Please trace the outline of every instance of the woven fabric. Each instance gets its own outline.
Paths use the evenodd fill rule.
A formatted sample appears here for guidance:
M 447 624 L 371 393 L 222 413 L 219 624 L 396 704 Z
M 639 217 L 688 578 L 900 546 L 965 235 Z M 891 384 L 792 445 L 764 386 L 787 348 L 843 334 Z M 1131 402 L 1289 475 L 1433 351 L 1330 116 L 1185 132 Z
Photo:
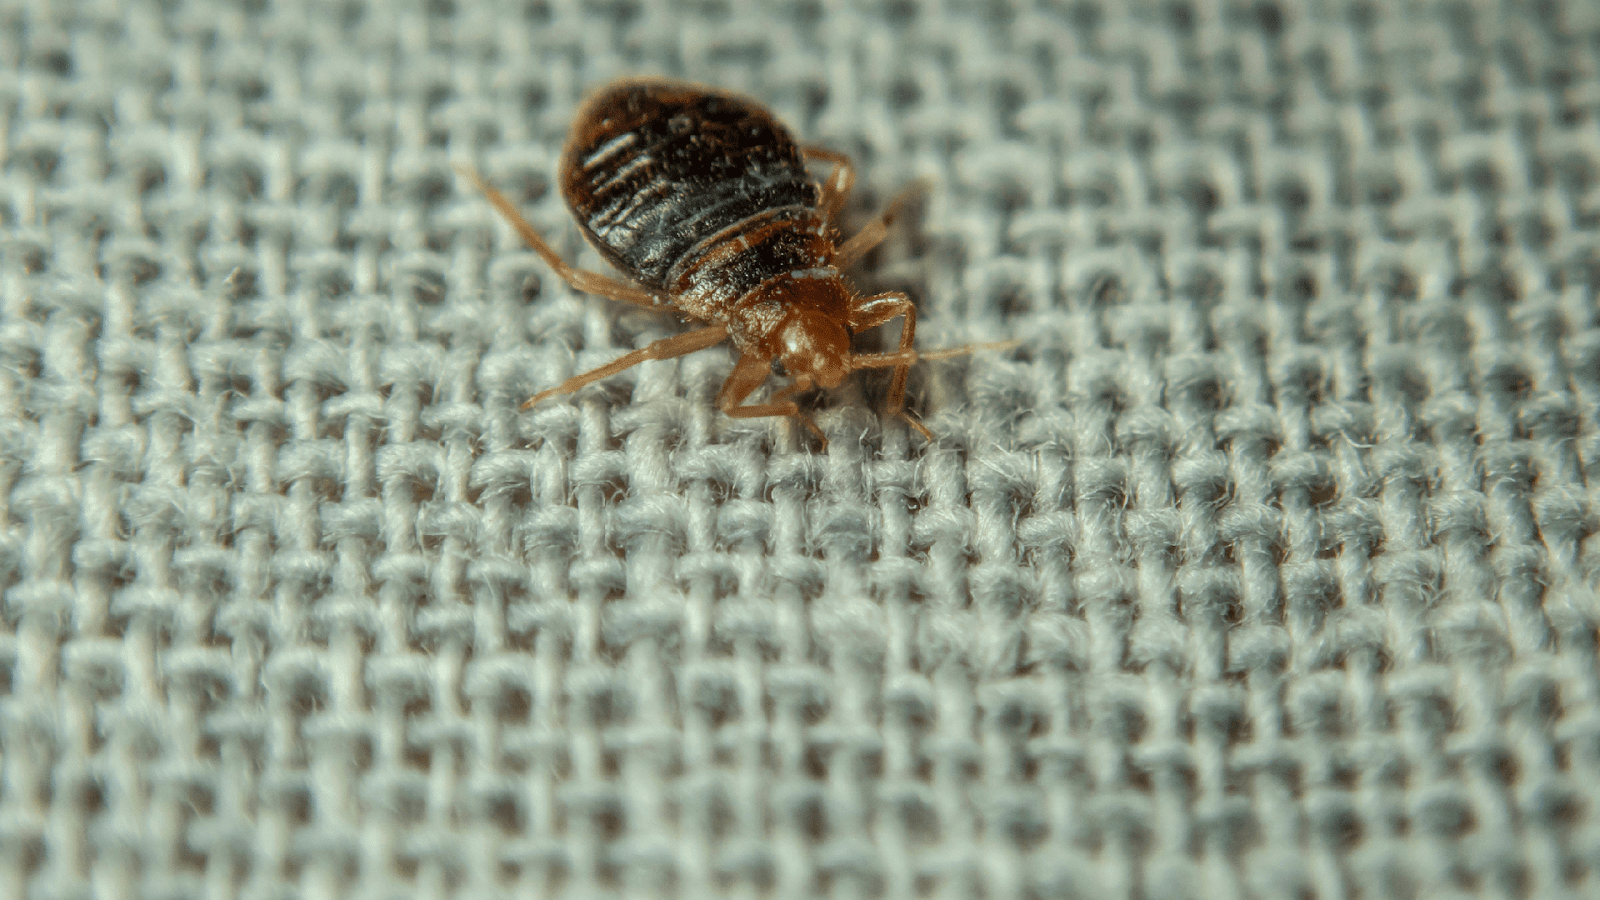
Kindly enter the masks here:
M 1600 5 L 1588 1 L 981 2 L 304 0 L 0 0 L 0 896 L 50 898 L 612 897 L 665 898 L 1575 898 L 1600 896 L 1600 564 L 1595 479 L 1600 463 Z M 782 420 L 730 420 L 712 405 L 733 360 L 726 347 L 654 362 L 523 413 L 526 397 L 681 326 L 563 286 L 451 165 L 475 165 L 571 258 L 596 267 L 551 185 L 568 122 L 588 90 L 639 72 L 671 74 L 750 93 L 811 142 L 851 154 L 861 174 L 849 219 L 860 224 L 917 177 L 927 196 L 855 275 L 863 289 L 909 289 L 922 308 L 921 347 L 1020 339 L 1019 347 L 919 365 L 911 400 L 936 442 L 882 417 L 884 372 L 805 401 L 831 445 Z

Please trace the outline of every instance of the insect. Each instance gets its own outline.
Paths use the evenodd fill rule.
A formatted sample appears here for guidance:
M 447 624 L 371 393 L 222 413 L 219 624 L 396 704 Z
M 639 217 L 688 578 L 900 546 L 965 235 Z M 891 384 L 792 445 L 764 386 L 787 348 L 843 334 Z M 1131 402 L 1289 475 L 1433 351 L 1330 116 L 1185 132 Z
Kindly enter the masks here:
M 559 189 L 589 241 L 628 281 L 573 267 L 562 260 L 504 196 L 472 170 L 462 170 L 531 248 L 574 289 L 653 310 L 675 311 L 703 326 L 659 340 L 531 397 L 524 409 L 650 360 L 671 359 L 730 340 L 740 354 L 715 403 L 733 418 L 792 416 L 827 441 L 791 398 L 814 387 L 836 388 L 852 370 L 894 368 L 885 406 L 931 441 L 931 431 L 903 410 L 908 370 L 913 362 L 970 352 L 972 347 L 919 354 L 913 349 L 917 309 L 903 292 L 858 295 L 839 272 L 885 239 L 889 225 L 912 195 L 902 195 L 880 216 L 842 244 L 836 242 L 838 217 L 854 183 L 854 171 L 846 155 L 799 144 L 769 112 L 750 99 L 683 82 L 628 79 L 601 90 L 578 112 L 560 162 Z M 898 318 L 905 321 L 896 352 L 856 355 L 850 347 L 853 335 Z M 765 402 L 745 403 L 772 373 L 792 379 Z M 807 169 L 808 160 L 832 165 L 831 175 L 820 184 Z

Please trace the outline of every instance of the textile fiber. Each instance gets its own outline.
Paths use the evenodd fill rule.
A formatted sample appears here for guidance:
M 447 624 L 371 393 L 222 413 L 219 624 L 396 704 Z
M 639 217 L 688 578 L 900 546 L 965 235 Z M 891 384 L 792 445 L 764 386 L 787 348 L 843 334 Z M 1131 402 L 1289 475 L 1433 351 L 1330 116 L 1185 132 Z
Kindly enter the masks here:
M 1590 0 L 393 0 L 0 0 L 0 898 L 941 898 L 947 900 L 1344 900 L 1600 898 L 1600 5 Z M 858 229 L 911 184 L 925 189 L 851 277 L 862 291 L 906 290 L 919 304 L 919 348 L 1017 341 L 916 366 L 909 405 L 936 440 L 881 414 L 889 377 L 880 369 L 800 399 L 829 442 L 784 419 L 733 420 L 714 406 L 734 359 L 727 346 L 646 364 L 524 412 L 531 395 L 685 327 L 673 318 L 579 293 L 557 279 L 456 167 L 481 170 L 569 260 L 598 269 L 554 187 L 566 129 L 584 96 L 617 78 L 664 74 L 743 92 L 769 106 L 804 142 L 849 154 L 859 175 L 846 223 Z

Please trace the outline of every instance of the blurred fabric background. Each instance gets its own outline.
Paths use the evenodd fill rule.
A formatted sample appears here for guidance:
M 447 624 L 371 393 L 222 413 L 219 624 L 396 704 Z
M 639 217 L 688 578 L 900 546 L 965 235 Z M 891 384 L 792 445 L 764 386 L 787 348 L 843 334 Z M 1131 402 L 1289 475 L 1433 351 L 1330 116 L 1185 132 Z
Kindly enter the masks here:
M 754 0 L 0 1 L 0 896 L 49 898 L 620 897 L 659 898 L 1575 898 L 1600 896 L 1600 670 L 1596 660 L 1600 442 L 1600 5 L 1588 2 Z M 910 290 L 922 309 L 921 347 L 1020 338 L 1019 348 L 919 366 L 912 396 L 936 443 L 880 418 L 882 373 L 808 401 L 831 446 L 782 421 L 733 421 L 712 411 L 729 350 L 650 364 L 524 413 L 522 399 L 679 327 L 567 289 L 451 168 L 476 165 L 572 258 L 597 267 L 551 185 L 575 103 L 611 79 L 655 72 L 743 91 L 766 103 L 805 140 L 853 155 L 862 179 L 850 219 L 861 223 L 916 177 L 932 185 L 916 212 L 855 274 L 862 288 Z

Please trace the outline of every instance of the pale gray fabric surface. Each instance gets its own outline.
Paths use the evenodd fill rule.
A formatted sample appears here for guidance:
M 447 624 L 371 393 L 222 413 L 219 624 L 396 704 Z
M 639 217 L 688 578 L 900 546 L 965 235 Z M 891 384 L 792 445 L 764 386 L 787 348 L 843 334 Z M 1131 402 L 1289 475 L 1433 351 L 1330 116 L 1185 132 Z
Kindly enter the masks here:
M 1600 472 L 1600 5 L 1453 3 L 779 2 L 28 2 L 0 0 L 0 897 L 1572 898 L 1600 896 L 1600 697 L 1595 476 Z M 817 404 L 830 452 L 779 422 L 735 422 L 711 412 L 727 351 L 650 364 L 579 395 L 518 413 L 529 394 L 675 327 L 564 289 L 449 167 L 477 164 L 571 255 L 580 243 L 549 183 L 573 106 L 587 89 L 636 72 L 666 72 L 753 93 L 810 139 L 857 157 L 860 219 L 918 175 L 933 185 L 926 204 L 861 274 L 862 285 L 912 288 L 924 312 L 922 347 L 1022 338 L 1020 349 L 925 366 L 913 383 L 936 446 L 877 419 L 884 379 L 864 378 Z

